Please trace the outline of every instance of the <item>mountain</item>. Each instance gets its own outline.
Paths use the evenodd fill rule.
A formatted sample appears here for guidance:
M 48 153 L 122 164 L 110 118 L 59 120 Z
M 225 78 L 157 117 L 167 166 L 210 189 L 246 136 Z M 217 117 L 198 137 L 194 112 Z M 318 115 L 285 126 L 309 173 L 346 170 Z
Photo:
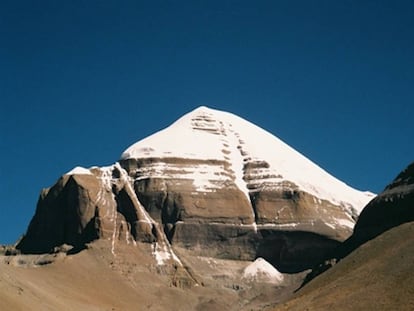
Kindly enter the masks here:
M 63 244 L 69 244 L 81 249 L 84 244 L 99 238 L 107 238 L 113 241 L 123 240 L 128 243 L 143 242 L 154 243 L 156 249 L 163 254 L 158 258 L 173 257 L 170 245 L 191 250 L 198 255 L 228 259 L 253 260 L 258 257 L 263 257 L 282 271 L 298 272 L 308 268 L 322 257 L 327 250 L 331 249 L 351 234 L 355 218 L 365 204 L 375 196 L 371 193 L 357 191 L 332 176 L 279 139 L 255 125 L 232 114 L 204 107 L 200 107 L 182 117 L 167 128 L 132 145 L 123 152 L 120 161 L 109 167 L 75 168 L 61 177 L 53 187 L 42 191 L 36 212 L 24 237 L 17 247 L 24 253 L 41 253 Z
M 62 175 L 54 185 L 41 191 L 35 213 L 23 238 L 13 247 L 2 247 L 0 259 L 0 309 L 83 310 L 121 309 L 182 310 L 255 310 L 286 299 L 301 283 L 307 270 L 322 260 L 351 235 L 356 219 L 364 206 L 376 196 L 371 193 L 355 190 L 338 180 L 276 137 L 255 125 L 231 113 L 200 107 L 185 115 L 168 127 L 132 145 L 124 151 L 118 161 L 107 167 L 75 168 Z
M 414 264 L 413 260 L 414 252 L 414 162 L 398 175 L 392 183 L 363 209 L 352 236 L 339 246 L 335 251 L 331 259 L 320 265 L 311 273 L 312 280 L 303 287 L 289 302 L 272 309 L 277 310 L 319 310 L 328 308 L 336 310 L 414 310 L 414 279 L 413 274 Z

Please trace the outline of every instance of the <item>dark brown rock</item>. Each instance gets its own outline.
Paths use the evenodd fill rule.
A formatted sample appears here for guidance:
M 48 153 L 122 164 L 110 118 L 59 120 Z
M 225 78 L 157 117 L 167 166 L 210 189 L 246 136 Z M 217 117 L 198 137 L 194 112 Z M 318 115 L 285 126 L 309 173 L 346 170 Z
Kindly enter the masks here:
M 222 161 L 206 160 L 197 160 L 173 158 L 148 158 L 144 159 L 131 159 L 120 161 L 121 165 L 128 171 L 130 176 L 135 179 L 134 186 L 135 191 L 139 199 L 153 218 L 165 224 L 180 221 L 215 222 L 239 224 L 250 224 L 254 222 L 254 215 L 250 203 L 245 194 L 241 192 L 231 180 L 225 184 L 212 190 L 200 190 L 195 187 L 191 179 L 186 178 L 140 177 L 144 170 L 148 175 L 148 170 L 151 170 L 151 165 L 155 165 L 159 164 L 167 168 L 162 171 L 162 175 L 167 175 L 171 174 L 170 170 L 174 168 L 173 173 L 177 175 L 177 171 L 184 171 L 190 167 L 196 165 L 215 165 L 222 166 L 224 170 L 228 170 L 228 164 Z M 226 173 L 230 175 L 231 171 Z
M 279 271 L 291 273 L 302 271 L 310 268 L 325 258 L 334 249 L 338 246 L 339 242 L 325 236 L 310 231 L 290 230 L 290 231 L 274 228 L 267 229 L 259 227 L 256 232 L 251 226 L 238 226 L 227 224 L 204 224 L 180 222 L 175 225 L 172 243 L 175 247 L 184 248 L 197 255 L 225 259 L 248 260 L 252 261 L 258 257 L 262 257 L 275 266 Z
M 17 244 L 17 248 L 26 253 L 42 253 L 51 251 L 55 247 L 64 244 L 71 245 L 76 248 L 81 248 L 84 244 L 99 238 L 111 239 L 115 238 L 124 241 L 139 241 L 152 242 L 157 240 L 153 223 L 148 218 L 144 209 L 140 204 L 131 186 L 122 179 L 120 173 L 121 168 L 114 167 L 110 171 L 110 176 L 104 176 L 107 172 L 96 169 L 92 170 L 94 174 L 67 174 L 61 177 L 53 187 L 43 190 L 40 196 L 35 214 L 23 239 Z
M 250 199 L 235 186 L 233 174 L 228 168 L 229 164 L 224 161 L 197 160 L 165 157 L 161 158 L 127 159 L 120 162 L 134 181 L 134 189 L 139 200 L 154 220 L 163 224 L 165 233 L 172 245 L 190 250 L 193 254 L 225 259 L 254 260 L 257 256 L 261 256 L 276 266 L 282 272 L 297 272 L 310 268 L 322 259 L 338 245 L 338 241 L 343 241 L 352 233 L 349 225 L 341 226 L 341 222 L 352 225 L 352 218 L 340 207 L 299 190 L 295 184 L 287 182 L 267 184 L 260 181 L 260 177 L 265 179 L 279 176 L 259 175 L 261 169 L 269 167 L 265 161 L 249 161 L 244 165 L 246 182 L 249 188 Z M 223 166 L 229 177 L 225 184 L 213 191 L 196 189 L 193 181 L 184 173 L 200 166 Z
M 339 259 L 344 257 L 361 245 L 390 229 L 400 225 L 404 223 L 414 221 L 414 161 L 393 180 L 386 188 L 363 209 L 355 226 L 354 231 L 350 238 L 345 241 L 336 252 L 334 256 Z
M 330 260 L 318 264 L 306 278 L 305 284 L 324 272 L 332 266 L 332 262 L 338 262 L 362 245 L 391 229 L 399 226 L 405 223 L 414 221 L 414 163 L 411 163 L 408 167 L 399 174 L 384 190 L 363 209 L 355 226 L 353 234 L 345 241 L 332 251 L 328 256 Z
M 256 256 L 258 244 L 260 237 L 252 227 L 246 226 L 213 223 L 209 224 L 178 222 L 175 226 L 172 240 L 172 244 L 176 247 L 184 248 L 191 251 L 195 254 L 202 256 L 226 259 L 249 260 L 254 260 Z
M 30 224 L 26 234 L 17 246 L 23 252 L 33 252 L 38 253 L 50 251 L 54 247 L 64 244 L 68 244 L 76 246 L 90 241 L 99 237 L 99 224 L 96 217 L 97 209 L 94 203 L 91 199 L 99 191 L 100 187 L 99 183 L 95 176 L 91 175 L 84 175 L 80 176 L 70 175 L 63 175 L 52 188 L 43 190 L 38 201 L 36 212 Z
M 280 225 L 287 224 L 295 224 L 298 229 L 302 228 L 307 225 L 312 228 L 311 231 L 329 236 L 337 240 L 345 240 L 352 233 L 352 228 L 348 226 L 340 226 L 341 221 L 345 223 L 351 223 L 352 221 L 348 214 L 344 213 L 343 209 L 339 206 L 334 205 L 328 201 L 319 199 L 305 192 L 295 189 L 294 185 L 290 184 L 281 186 L 276 189 L 263 187 L 259 190 L 250 192 L 251 201 L 256 215 L 256 222 L 258 225 L 263 224 L 276 224 Z M 331 226 L 325 225 L 330 223 Z
M 393 182 L 385 188 L 385 190 L 368 204 L 361 213 L 355 227 L 353 235 L 349 242 L 356 245 L 360 245 L 365 242 L 392 228 L 404 223 L 414 221 L 414 161 L 395 178 Z

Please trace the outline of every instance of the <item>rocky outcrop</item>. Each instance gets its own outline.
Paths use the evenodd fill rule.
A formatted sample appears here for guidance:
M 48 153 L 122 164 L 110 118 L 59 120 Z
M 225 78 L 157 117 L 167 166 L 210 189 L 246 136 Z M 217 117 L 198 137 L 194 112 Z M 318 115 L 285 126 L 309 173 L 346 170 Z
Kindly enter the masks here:
M 28 228 L 27 232 L 16 247 L 25 253 L 37 253 L 50 252 L 55 247 L 65 244 L 71 245 L 77 248 L 82 248 L 84 244 L 99 238 L 124 240 L 128 242 L 139 241 L 153 242 L 158 239 L 155 222 L 150 221 L 146 212 L 137 199 L 129 183 L 122 176 L 126 174 L 121 167 L 116 165 L 108 168 L 94 168 L 85 172 L 74 171 L 62 176 L 53 187 L 43 190 L 38 201 L 36 212 Z
M 90 197 L 101 189 L 98 181 L 94 175 L 84 175 L 80 176 L 70 175 L 63 175 L 53 187 L 42 190 L 38 202 L 36 212 L 23 239 L 18 243 L 17 248 L 24 252 L 30 252 L 39 253 L 51 251 L 55 246 L 59 246 L 66 243 L 77 246 L 88 241 L 96 239 L 101 235 L 99 222 L 96 216 L 97 209 Z
M 223 183 L 218 180 L 209 180 L 212 184 L 216 183 L 220 186 L 213 189 L 204 188 L 200 189 L 194 185 L 194 180 L 185 176 L 190 174 L 189 170 L 195 167 L 199 168 L 198 175 L 209 174 L 219 166 L 223 174 L 230 175 L 229 163 L 212 160 L 207 161 L 175 158 L 147 158 L 145 159 L 129 159 L 120 161 L 121 166 L 125 168 L 133 179 L 135 192 L 140 200 L 154 219 L 165 224 L 174 223 L 178 221 L 194 221 L 199 223 L 212 222 L 230 222 L 236 224 L 251 224 L 255 221 L 250 203 L 244 193 L 237 188 L 234 182 L 230 179 Z
M 308 282 L 324 272 L 362 245 L 391 229 L 406 223 L 414 221 L 414 161 L 404 170 L 374 199 L 363 209 L 355 226 L 353 234 L 345 241 L 332 250 L 331 254 L 328 255 L 329 259 L 319 263 L 307 277 L 304 284 Z
M 354 248 L 390 229 L 404 223 L 414 221 L 414 161 L 395 178 L 393 182 L 386 187 L 384 191 L 368 204 L 363 210 L 355 226 L 354 232 L 347 244 L 350 248 Z

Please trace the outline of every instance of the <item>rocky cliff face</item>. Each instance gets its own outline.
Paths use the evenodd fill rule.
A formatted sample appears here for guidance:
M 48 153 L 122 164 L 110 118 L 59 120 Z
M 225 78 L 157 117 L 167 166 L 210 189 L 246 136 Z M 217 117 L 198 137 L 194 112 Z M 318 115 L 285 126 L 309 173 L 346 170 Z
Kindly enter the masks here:
M 127 243 L 132 243 L 136 241 L 151 242 L 157 241 L 162 235 L 157 224 L 149 217 L 146 211 L 137 198 L 128 180 L 126 172 L 117 164 L 106 168 L 93 168 L 89 170 L 77 168 L 62 176 L 52 188 L 43 190 L 40 196 L 35 214 L 29 226 L 27 233 L 17 247 L 24 252 L 39 253 L 48 252 L 54 247 L 64 244 L 72 245 L 78 248 L 89 242 L 99 238 L 118 240 L 123 240 Z
M 160 260 L 176 260 L 171 247 L 183 248 L 198 255 L 229 259 L 252 260 L 260 256 L 269 261 L 283 271 L 301 271 L 323 258 L 324 254 L 350 235 L 354 224 L 354 219 L 362 208 L 375 195 L 354 190 L 333 177 L 277 138 L 254 125 L 232 114 L 201 107 L 183 117 L 167 128 L 129 147 L 122 155 L 118 163 L 107 168 L 75 169 L 61 177 L 53 187 L 42 192 L 36 211 L 25 236 L 17 247 L 23 252 L 46 252 L 62 244 L 69 244 L 79 248 L 86 243 L 99 238 L 111 240 L 113 253 L 117 243 L 128 243 L 145 242 L 154 244 L 154 257 Z

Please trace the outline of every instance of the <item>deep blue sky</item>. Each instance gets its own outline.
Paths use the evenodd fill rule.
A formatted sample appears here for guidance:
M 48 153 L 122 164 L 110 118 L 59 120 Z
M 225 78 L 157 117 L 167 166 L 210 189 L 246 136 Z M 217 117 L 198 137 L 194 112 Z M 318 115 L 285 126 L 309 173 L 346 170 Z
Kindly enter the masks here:
M 35 210 L 36 202 L 41 188 L 51 186 L 61 175 L 75 166 L 109 165 L 116 161 L 124 149 L 136 141 L 168 125 L 183 114 L 200 105 L 204 105 L 232 112 L 253 122 L 276 135 L 338 178 L 359 189 L 379 192 L 413 159 L 414 150 L 414 1 L 330 1 L 92 1 L 16 1 L 0 2 L 0 118 L 1 126 L 0 243 L 13 243 L 25 230 Z

